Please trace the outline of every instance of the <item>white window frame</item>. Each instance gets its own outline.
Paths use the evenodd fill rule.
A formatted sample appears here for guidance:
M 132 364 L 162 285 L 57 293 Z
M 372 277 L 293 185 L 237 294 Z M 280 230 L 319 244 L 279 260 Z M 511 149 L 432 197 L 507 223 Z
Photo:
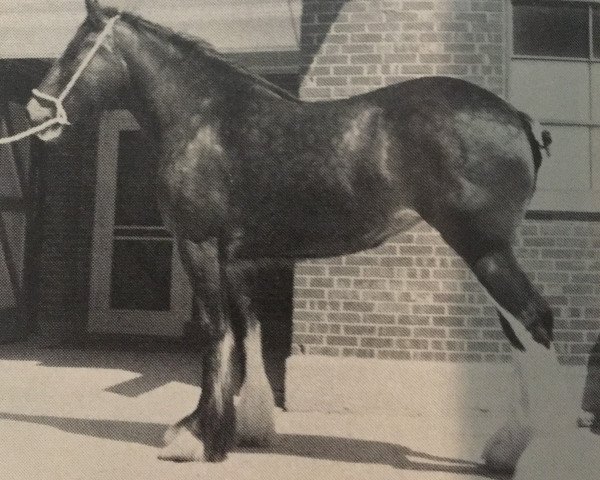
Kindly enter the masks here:
M 575 213 L 579 212 L 594 213 L 600 212 L 600 157 L 594 161 L 593 152 L 590 150 L 591 172 L 590 177 L 592 185 L 597 189 L 583 190 L 574 190 L 566 189 L 562 190 L 538 188 L 529 207 L 529 211 L 570 212 Z M 565 57 L 518 55 L 514 54 L 513 38 L 514 34 L 514 21 L 513 0 L 506 0 L 508 4 L 506 9 L 507 15 L 506 49 L 507 63 L 506 96 L 510 102 L 512 98 L 510 84 L 513 60 L 546 61 L 574 62 L 587 64 L 591 74 L 591 65 L 600 65 L 600 58 L 594 60 L 592 38 L 593 33 L 590 15 L 590 53 L 588 59 Z M 590 121 L 585 123 L 577 122 L 563 122 L 552 119 L 538 118 L 539 123 L 550 128 L 563 126 L 584 127 L 589 129 L 594 128 L 600 129 L 600 123 L 594 123 L 590 114 Z M 543 0 L 538 3 L 583 3 L 591 7 L 595 4 L 600 6 L 600 0 Z M 592 138 L 590 138 L 589 147 L 592 150 Z M 553 161 L 551 157 L 545 161 Z

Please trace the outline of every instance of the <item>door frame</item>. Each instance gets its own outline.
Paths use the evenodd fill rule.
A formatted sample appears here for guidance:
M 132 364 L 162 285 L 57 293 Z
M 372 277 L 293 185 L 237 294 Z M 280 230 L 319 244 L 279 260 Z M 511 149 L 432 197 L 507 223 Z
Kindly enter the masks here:
M 104 111 L 99 127 L 99 134 L 97 150 L 97 177 L 93 234 L 92 261 L 88 332 L 101 333 L 171 337 L 180 337 L 184 335 L 187 323 L 191 320 L 192 310 L 192 296 L 190 284 L 179 257 L 175 240 L 173 240 L 172 271 L 170 299 L 172 308 L 168 311 L 130 310 L 121 310 L 110 307 L 111 272 L 113 253 L 115 220 L 119 139 L 121 131 L 138 131 L 140 127 L 130 112 L 123 110 Z

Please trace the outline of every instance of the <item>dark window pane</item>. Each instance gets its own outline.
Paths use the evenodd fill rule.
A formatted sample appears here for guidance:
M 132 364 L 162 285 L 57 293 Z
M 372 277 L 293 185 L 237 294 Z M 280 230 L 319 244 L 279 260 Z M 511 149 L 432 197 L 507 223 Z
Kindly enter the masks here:
M 592 10 L 593 14 L 593 56 L 596 58 L 600 58 L 600 7 L 594 6 Z
M 513 41 L 514 53 L 518 55 L 589 58 L 589 19 L 588 6 L 584 4 L 566 3 L 553 3 L 526 1 L 514 1 L 513 6 Z
M 164 241 L 142 240 L 115 240 L 113 254 L 111 278 L 111 307 L 116 309 L 166 311 L 170 310 L 172 242 L 168 240 Z
M 115 224 L 129 226 L 161 226 L 162 222 L 157 206 L 156 197 L 156 186 L 158 162 L 158 158 L 147 139 L 138 131 L 122 131 L 120 135 L 118 156 L 117 189 Z

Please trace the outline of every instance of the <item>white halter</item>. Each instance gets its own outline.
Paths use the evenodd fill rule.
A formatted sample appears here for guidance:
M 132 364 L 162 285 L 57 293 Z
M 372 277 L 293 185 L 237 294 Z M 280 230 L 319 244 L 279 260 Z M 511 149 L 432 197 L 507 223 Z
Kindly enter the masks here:
M 4 138 L 0 138 L 0 145 L 7 144 L 17 141 L 40 132 L 56 124 L 65 125 L 70 125 L 63 103 L 77 81 L 80 77 L 99 49 L 106 38 L 111 32 L 116 21 L 121 17 L 120 13 L 109 20 L 102 31 L 98 36 L 93 46 L 88 53 L 59 96 L 57 97 L 44 93 L 36 89 L 31 90 L 34 96 L 54 103 L 56 110 L 56 114 L 54 118 L 50 119 L 43 123 L 20 133 Z

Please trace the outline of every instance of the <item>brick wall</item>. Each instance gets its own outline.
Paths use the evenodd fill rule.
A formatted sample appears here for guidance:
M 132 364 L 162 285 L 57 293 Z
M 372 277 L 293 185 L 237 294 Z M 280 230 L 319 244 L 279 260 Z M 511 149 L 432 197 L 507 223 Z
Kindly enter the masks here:
M 510 347 L 500 329 L 494 309 L 485 292 L 460 258 L 449 248 L 432 228 L 423 223 L 379 248 L 350 256 L 304 262 L 298 266 L 295 284 L 294 348 L 296 353 L 353 356 L 372 358 L 453 361 L 507 361 Z M 555 311 L 557 347 L 563 362 L 571 364 L 584 364 L 600 330 L 600 224 L 580 221 L 527 220 L 520 230 L 516 251 L 520 262 L 529 276 L 549 301 Z
M 452 0 L 420 1 L 398 0 L 306 0 L 303 5 L 301 42 L 305 74 L 300 93 L 304 99 L 323 99 L 349 96 L 389 84 L 423 75 L 443 75 L 458 76 L 483 86 L 499 94 L 504 93 L 505 77 L 505 0 Z
M 510 351 L 487 295 L 463 262 L 441 239 L 435 231 L 424 223 L 374 250 L 344 257 L 301 262 L 297 267 L 295 280 L 294 353 L 391 359 L 453 361 L 507 361 Z M 430 75 L 449 75 L 465 78 L 503 96 L 506 74 L 505 0 L 464 0 L 424 1 L 388 0 L 310 1 L 304 3 L 302 38 L 305 68 L 300 95 L 310 100 L 344 97 L 417 76 Z M 530 277 L 548 299 L 555 311 L 557 347 L 563 362 L 583 365 L 600 329 L 600 224 L 595 221 L 530 220 L 521 228 L 517 248 L 518 257 Z

